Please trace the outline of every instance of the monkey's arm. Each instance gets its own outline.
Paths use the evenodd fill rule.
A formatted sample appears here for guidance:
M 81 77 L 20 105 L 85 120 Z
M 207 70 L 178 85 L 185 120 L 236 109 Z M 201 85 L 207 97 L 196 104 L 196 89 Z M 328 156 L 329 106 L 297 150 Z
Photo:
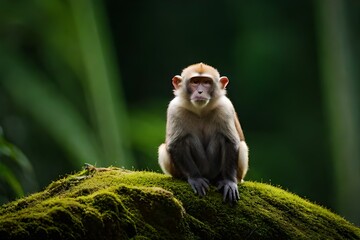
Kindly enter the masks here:
M 200 196 L 204 196 L 209 188 L 209 181 L 202 176 L 195 161 L 195 158 L 199 162 L 205 162 L 206 158 L 205 153 L 202 147 L 199 139 L 191 135 L 187 135 L 168 144 L 168 151 L 170 154 L 173 163 L 176 169 L 185 177 L 195 193 L 199 194 Z
M 231 204 L 235 202 L 240 199 L 238 189 L 237 183 L 238 155 L 239 151 L 236 143 L 233 142 L 226 138 L 221 143 L 221 169 L 220 178 L 217 184 L 217 189 L 223 189 L 223 200 L 224 202 L 228 200 Z

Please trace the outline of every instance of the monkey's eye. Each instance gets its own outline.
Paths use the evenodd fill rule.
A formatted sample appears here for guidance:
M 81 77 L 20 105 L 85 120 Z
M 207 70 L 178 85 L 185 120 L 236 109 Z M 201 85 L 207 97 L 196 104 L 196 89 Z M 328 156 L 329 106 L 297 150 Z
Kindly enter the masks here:
M 190 80 L 190 83 L 193 84 L 199 84 L 200 82 L 200 80 L 196 78 L 194 78 Z
M 212 81 L 210 80 L 205 80 L 204 83 L 206 85 L 211 85 L 212 83 Z

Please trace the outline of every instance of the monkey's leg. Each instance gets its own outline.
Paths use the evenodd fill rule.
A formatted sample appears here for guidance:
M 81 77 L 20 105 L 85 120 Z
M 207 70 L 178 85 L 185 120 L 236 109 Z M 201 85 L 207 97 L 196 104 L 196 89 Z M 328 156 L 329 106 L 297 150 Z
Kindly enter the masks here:
M 158 149 L 158 162 L 162 170 L 165 174 L 171 175 L 171 163 L 170 156 L 166 149 L 166 145 L 165 144 L 161 144 Z
M 232 142 L 225 138 L 225 141 L 221 141 L 221 169 L 220 178 L 216 185 L 219 190 L 222 189 L 223 193 L 223 200 L 224 202 L 228 200 L 230 204 L 234 203 L 240 199 L 238 190 L 237 181 L 238 159 L 239 155 L 239 151 L 236 147 L 236 144 Z
M 176 170 L 173 163 L 172 162 L 170 155 L 166 148 L 166 144 L 161 144 L 158 149 L 158 161 L 161 168 L 164 173 L 170 175 L 174 177 L 180 177 L 179 173 Z
M 248 147 L 245 141 L 241 141 L 239 147 L 238 167 L 237 173 L 237 177 L 238 181 L 242 182 L 245 180 L 243 180 L 248 170 Z
M 189 135 L 182 138 L 183 139 L 178 139 L 167 146 L 169 154 L 176 170 L 186 179 L 192 188 L 194 192 L 202 196 L 206 195 L 206 192 L 209 188 L 209 181 L 205 178 L 203 176 L 200 168 L 204 166 L 201 165 L 206 162 L 206 157 L 205 152 L 201 143 L 198 137 Z

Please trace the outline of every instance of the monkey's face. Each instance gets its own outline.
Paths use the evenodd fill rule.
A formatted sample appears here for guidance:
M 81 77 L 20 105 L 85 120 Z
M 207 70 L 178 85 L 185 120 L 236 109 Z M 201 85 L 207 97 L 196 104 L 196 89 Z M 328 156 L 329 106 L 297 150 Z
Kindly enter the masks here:
M 212 94 L 214 89 L 214 80 L 208 77 L 193 77 L 188 81 L 187 86 L 187 91 L 189 94 L 191 103 L 196 107 L 202 108 L 206 106 L 212 98 Z
M 172 83 L 174 87 L 174 95 L 178 97 L 187 103 L 190 102 L 191 105 L 197 108 L 203 110 L 211 102 L 226 94 L 226 90 L 225 89 L 229 81 L 227 77 L 223 76 L 221 77 L 217 70 L 210 66 L 202 63 L 189 66 L 182 71 L 181 76 L 177 75 L 172 78 Z

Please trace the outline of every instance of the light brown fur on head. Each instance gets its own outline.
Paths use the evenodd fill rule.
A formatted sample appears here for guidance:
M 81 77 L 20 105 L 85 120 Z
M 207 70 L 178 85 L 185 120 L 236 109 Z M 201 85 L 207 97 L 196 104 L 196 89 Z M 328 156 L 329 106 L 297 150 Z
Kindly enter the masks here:
M 184 80 L 190 79 L 194 74 L 200 75 L 201 76 L 202 74 L 206 74 L 206 76 L 210 77 L 217 81 L 219 80 L 220 76 L 219 72 L 214 68 L 209 65 L 202 63 L 198 63 L 189 66 L 182 71 L 181 76 Z

